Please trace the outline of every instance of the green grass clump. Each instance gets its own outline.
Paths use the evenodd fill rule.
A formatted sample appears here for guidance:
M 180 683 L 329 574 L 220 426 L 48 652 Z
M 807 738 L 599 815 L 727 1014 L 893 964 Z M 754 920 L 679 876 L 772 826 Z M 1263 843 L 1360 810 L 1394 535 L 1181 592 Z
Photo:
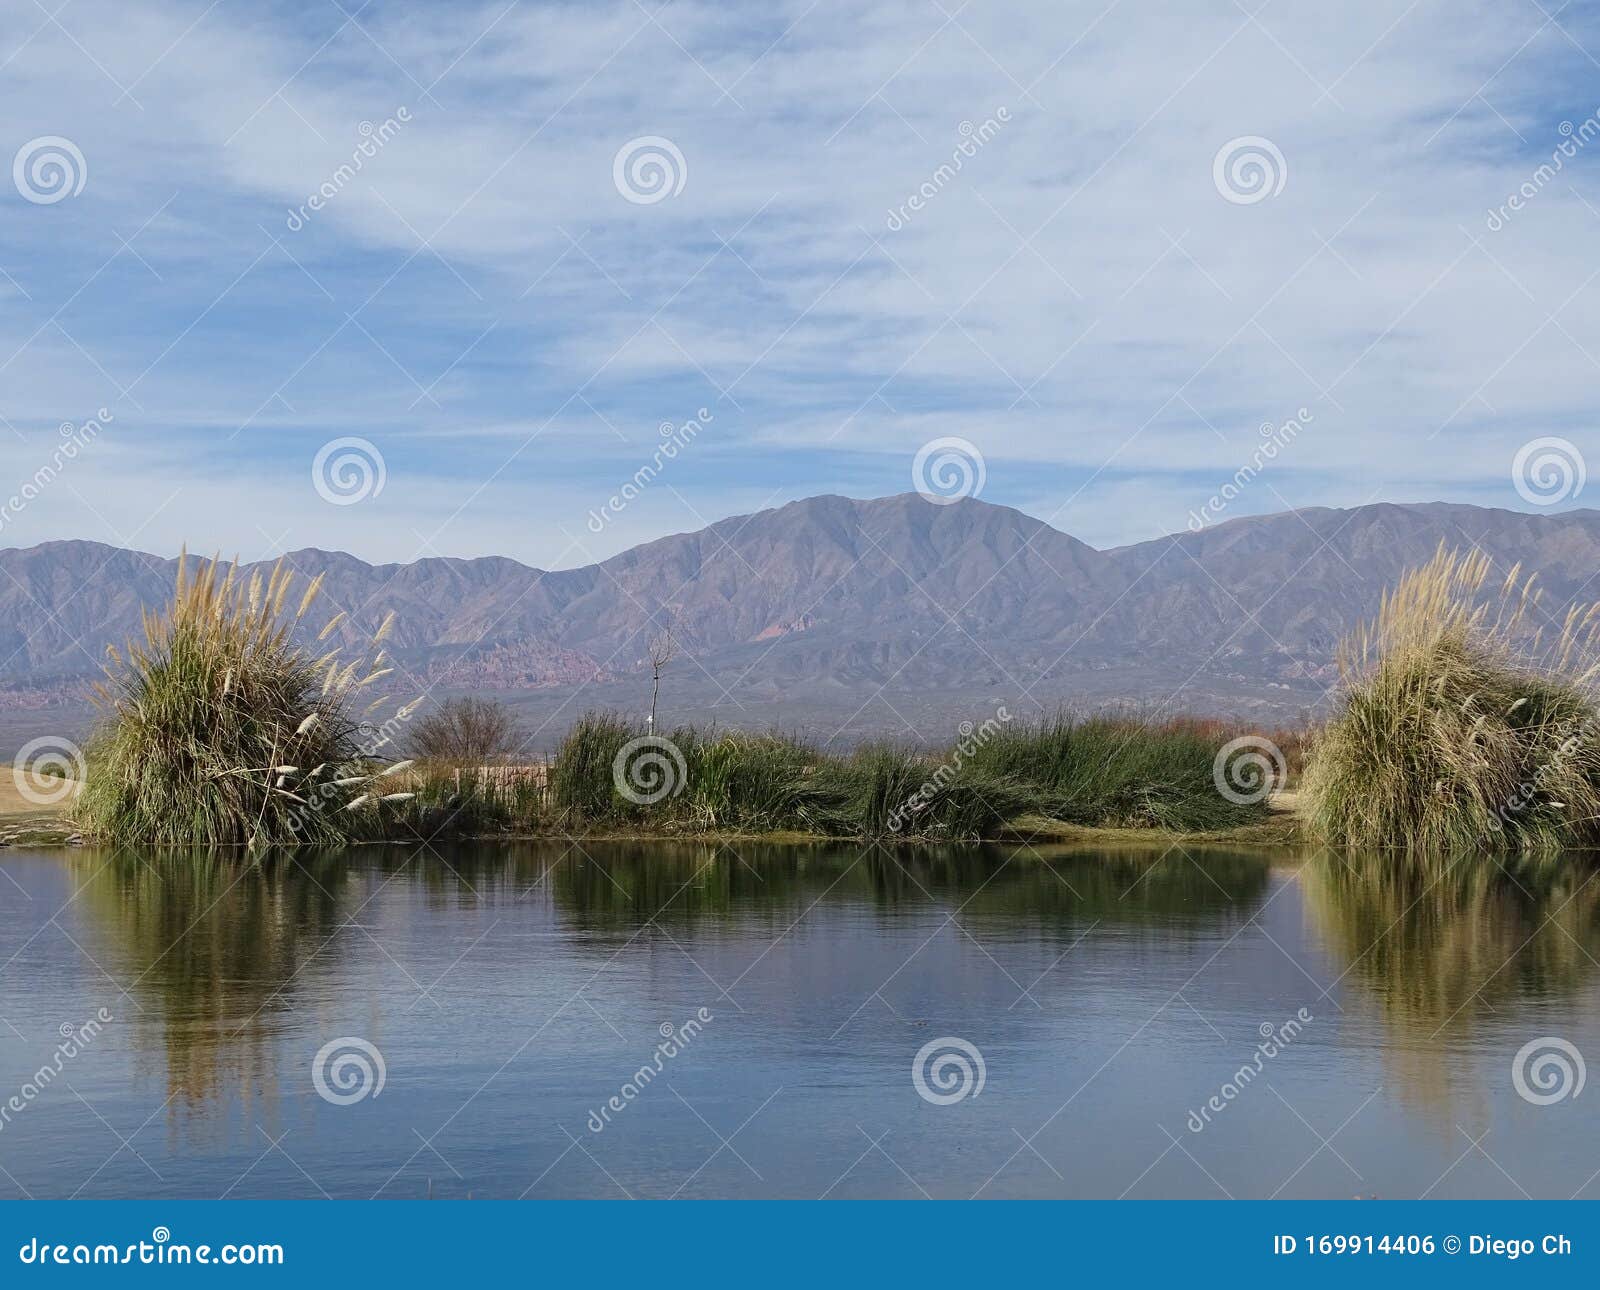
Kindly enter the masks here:
M 552 804 L 570 826 L 647 827 L 669 831 L 801 831 L 836 836 L 990 837 L 1012 818 L 1038 807 L 1039 796 L 1010 778 L 960 768 L 952 775 L 940 774 L 937 760 L 888 746 L 867 746 L 845 757 L 828 757 L 804 742 L 787 737 L 678 728 L 652 741 L 640 727 L 609 714 L 589 714 L 576 723 L 559 749 L 549 772 Z M 622 790 L 626 784 L 638 794 L 652 795 L 663 781 L 650 776 L 667 775 L 673 787 L 657 800 L 639 802 Z
M 623 804 L 613 782 L 613 763 L 624 746 L 641 732 L 621 717 L 606 713 L 587 713 L 573 725 L 559 747 L 549 770 L 550 794 L 554 807 L 575 823 L 595 823 L 616 819 Z
M 830 808 L 825 792 L 812 781 L 817 755 L 802 743 L 773 735 L 748 735 L 733 731 L 711 739 L 691 731 L 679 731 L 672 736 L 684 753 L 690 771 L 685 803 L 699 826 L 708 830 L 733 829 L 753 831 L 812 830 L 827 819 Z
M 346 841 L 371 823 L 377 803 L 390 795 L 360 755 L 360 725 L 349 709 L 356 692 L 385 673 L 381 661 L 341 663 L 337 649 L 315 658 L 293 636 L 317 595 L 322 578 L 311 581 L 292 614 L 287 609 L 294 576 L 279 564 L 264 581 L 259 572 L 243 584 L 234 565 L 221 577 L 215 560 L 190 577 L 185 558 L 179 565 L 176 594 L 165 614 L 145 616 L 143 642 L 109 652 L 108 681 L 98 689 L 105 720 L 87 749 L 88 775 L 75 809 L 79 826 L 88 834 L 120 843 L 215 846 L 324 845 Z
M 944 752 L 927 752 L 886 744 L 865 745 L 846 755 L 827 755 L 803 742 L 775 735 L 706 732 L 685 726 L 651 741 L 641 727 L 611 714 L 588 714 L 571 729 L 549 770 L 551 801 L 567 827 L 639 827 L 665 831 L 802 831 L 840 837 L 947 839 L 995 838 L 1020 817 L 1041 814 L 1087 826 L 1159 827 L 1190 832 L 1230 828 L 1259 819 L 1268 809 L 1260 802 L 1234 802 L 1219 792 L 1214 772 L 1215 759 L 1230 730 L 1192 722 L 1152 726 L 1128 718 L 1055 719 L 1028 726 L 994 718 Z M 616 767 L 655 748 L 653 773 L 669 776 L 674 787 L 656 800 L 641 802 L 625 791 Z M 661 782 L 634 784 L 647 792 Z
M 1558 625 L 1555 641 L 1543 645 L 1537 592 L 1515 567 L 1501 585 L 1483 594 L 1491 563 L 1481 554 L 1463 556 L 1441 549 L 1430 563 L 1408 573 L 1384 599 L 1377 621 L 1346 643 L 1339 658 L 1345 687 L 1337 713 L 1311 746 L 1303 787 L 1308 819 L 1314 832 L 1330 844 L 1367 850 L 1396 848 L 1421 855 L 1478 851 L 1547 852 L 1596 842 L 1600 807 L 1600 715 L 1593 698 L 1596 668 L 1589 662 L 1597 609 L 1572 609 Z
M 1260 819 L 1267 810 L 1264 802 L 1237 803 L 1219 792 L 1214 771 L 1217 754 L 1232 732 L 1220 726 L 1192 722 L 1148 723 L 1129 717 L 1107 716 L 1079 718 L 1062 714 L 1033 723 L 1008 723 L 975 751 L 968 764 L 975 770 L 1029 784 L 1039 791 L 1043 813 L 1066 822 L 1091 827 L 1153 827 L 1187 832 L 1233 828 Z
M 990 773 L 952 757 L 942 759 L 920 755 L 908 749 L 882 744 L 864 746 L 848 756 L 829 763 L 819 774 L 819 788 L 830 802 L 832 814 L 847 825 L 842 831 L 865 837 L 893 836 L 936 839 L 994 838 L 1014 819 L 1039 808 L 1041 797 L 1032 787 L 1008 775 Z
M 651 826 L 679 830 L 814 830 L 829 818 L 828 803 L 809 780 L 818 755 L 803 743 L 775 735 L 706 732 L 685 726 L 651 739 L 643 727 L 607 713 L 589 713 L 576 722 L 560 746 L 548 772 L 552 807 L 571 825 Z

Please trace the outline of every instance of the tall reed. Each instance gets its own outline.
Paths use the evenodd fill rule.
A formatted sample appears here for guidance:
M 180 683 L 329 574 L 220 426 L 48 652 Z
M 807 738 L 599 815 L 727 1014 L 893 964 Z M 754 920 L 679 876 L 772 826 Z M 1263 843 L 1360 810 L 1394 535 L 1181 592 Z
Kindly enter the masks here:
M 1217 787 L 1214 760 L 1228 733 L 1184 724 L 1152 726 L 1127 718 L 1053 719 L 1034 725 L 987 723 L 982 737 L 966 738 L 954 749 L 931 753 L 889 744 L 869 744 L 840 757 L 786 737 L 680 728 L 652 739 L 640 727 L 616 715 L 597 713 L 580 718 L 561 745 L 549 772 L 550 801 L 566 827 L 608 826 L 669 831 L 738 830 L 797 830 L 833 836 L 966 839 L 999 837 L 1019 818 L 1037 813 L 1084 825 L 1216 830 L 1254 821 L 1266 813 L 1265 805 L 1228 799 Z M 652 768 L 670 781 L 659 796 L 630 781 L 629 764 L 659 751 Z
M 1219 724 L 1182 721 L 1155 723 L 1118 715 L 1079 717 L 1061 713 L 1035 722 L 1009 724 L 976 751 L 970 762 L 973 769 L 1035 785 L 1041 797 L 1040 809 L 1057 819 L 1089 827 L 1157 827 L 1185 831 L 1225 829 L 1257 820 L 1267 812 L 1264 803 L 1234 801 L 1217 789 L 1215 760 L 1220 748 L 1235 731 Z
M 1557 620 L 1547 621 L 1534 580 L 1515 567 L 1496 583 L 1488 556 L 1440 548 L 1430 563 L 1408 572 L 1383 599 L 1378 617 L 1342 645 L 1339 660 L 1343 691 L 1335 716 L 1312 743 L 1302 789 L 1312 830 L 1334 845 L 1438 855 L 1478 850 L 1542 851 L 1592 843 L 1600 834 L 1600 710 L 1596 706 L 1595 635 L 1600 606 L 1573 606 Z
M 280 561 L 264 579 L 259 570 L 245 580 L 237 567 L 212 560 L 191 571 L 187 555 L 180 559 L 174 599 L 164 612 L 143 617 L 143 641 L 108 650 L 107 680 L 96 693 L 105 718 L 89 744 L 87 781 L 75 809 L 83 831 L 119 843 L 216 846 L 338 843 L 363 831 L 376 804 L 389 795 L 361 756 L 361 722 L 352 709 L 364 690 L 387 673 L 381 651 L 374 660 L 343 660 L 335 647 L 317 656 L 296 641 L 296 631 L 321 591 L 320 574 L 290 607 L 295 577 Z M 345 617 L 340 613 L 323 628 L 318 640 L 325 642 Z M 381 641 L 393 617 L 376 634 Z

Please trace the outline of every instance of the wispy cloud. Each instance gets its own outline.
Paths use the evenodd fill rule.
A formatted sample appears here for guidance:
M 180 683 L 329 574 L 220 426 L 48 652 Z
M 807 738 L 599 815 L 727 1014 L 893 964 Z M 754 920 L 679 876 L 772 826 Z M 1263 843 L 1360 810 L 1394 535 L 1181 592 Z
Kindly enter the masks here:
M 903 492 L 919 445 L 958 433 L 983 449 L 989 499 L 1018 505 L 1102 546 L 1175 530 L 1251 450 L 1260 426 L 1314 405 L 1315 425 L 1239 504 L 1241 511 L 1429 496 L 1521 506 L 1508 475 L 1517 446 L 1542 433 L 1585 441 L 1600 353 L 1600 296 L 1583 252 L 1600 226 L 1600 151 L 1581 153 L 1512 221 L 1492 232 L 1485 217 L 1590 113 L 1600 29 L 1592 5 L 1216 3 L 1161 18 L 1134 4 L 783 3 L 746 11 L 698 3 L 238 7 L 75 0 L 53 23 L 36 5 L 6 0 L 0 90 L 6 157 L 39 135 L 71 138 L 89 167 L 82 194 L 47 205 L 0 195 L 0 405 L 4 471 L 21 479 L 64 422 L 114 407 L 115 431 L 5 537 L 10 542 L 137 533 L 143 547 L 343 546 L 373 558 L 502 551 L 535 563 L 576 562 L 566 536 L 655 447 L 658 425 L 713 407 L 716 418 L 665 480 L 592 544 L 595 552 L 806 492 Z M 384 450 L 389 486 L 362 506 L 327 507 L 309 479 L 316 449 L 339 435 L 363 435 Z M 1288 171 L 1280 193 L 1252 204 L 1225 200 L 1212 177 L 1218 149 L 1244 135 L 1271 139 Z M 617 151 L 641 135 L 671 139 L 687 167 L 681 193 L 649 204 L 626 200 L 613 181 Z M 1005 124 L 948 175 L 938 172 L 1003 107 Z M 369 155 L 361 149 L 403 106 L 410 120 Z M 297 230 L 288 216 L 327 184 L 333 192 Z M 931 190 L 913 219 L 890 226 L 909 195 Z

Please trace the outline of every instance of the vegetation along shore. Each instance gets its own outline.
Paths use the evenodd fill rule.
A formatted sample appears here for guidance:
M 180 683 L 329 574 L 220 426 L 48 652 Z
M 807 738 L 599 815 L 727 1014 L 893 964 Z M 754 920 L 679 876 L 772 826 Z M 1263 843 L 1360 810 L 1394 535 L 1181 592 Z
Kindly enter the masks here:
M 940 749 L 875 742 L 837 753 L 795 737 L 636 721 L 601 711 L 579 717 L 550 761 L 521 763 L 515 721 L 493 700 L 449 698 L 410 722 L 421 701 L 397 707 L 381 683 L 391 676 L 378 631 L 372 657 L 348 657 L 326 643 L 340 628 L 339 613 L 312 632 L 321 579 L 300 588 L 283 568 L 246 577 L 215 561 L 180 565 L 174 598 L 163 614 L 146 617 L 144 640 L 111 654 L 100 696 L 103 721 L 86 749 L 85 779 L 57 826 L 87 838 L 128 844 L 262 849 L 446 836 L 799 836 L 866 839 L 1211 840 L 1238 844 L 1310 841 L 1370 853 L 1428 856 L 1479 850 L 1544 855 L 1600 840 L 1600 723 L 1593 644 L 1599 610 L 1576 605 L 1549 622 L 1532 581 L 1516 570 L 1496 580 L 1485 557 L 1441 550 L 1386 595 L 1379 618 L 1348 638 L 1341 652 L 1341 684 L 1328 720 L 1306 730 L 1249 731 L 1224 722 L 1108 714 L 1019 719 L 1001 704 Z M 9 816 L 0 842 L 48 835 L 49 820 Z

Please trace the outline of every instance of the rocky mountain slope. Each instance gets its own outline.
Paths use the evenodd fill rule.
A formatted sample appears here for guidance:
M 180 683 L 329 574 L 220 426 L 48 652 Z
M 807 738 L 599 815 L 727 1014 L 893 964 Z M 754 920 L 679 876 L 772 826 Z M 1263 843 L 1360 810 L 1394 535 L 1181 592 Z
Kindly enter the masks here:
M 675 694 L 733 724 L 824 726 L 871 709 L 870 729 L 917 726 L 908 708 L 937 719 L 992 702 L 1099 705 L 1111 701 L 1291 717 L 1317 704 L 1333 679 L 1337 639 L 1375 609 L 1384 588 L 1441 544 L 1481 547 L 1501 562 L 1538 570 L 1551 613 L 1575 597 L 1600 593 L 1600 513 L 1587 510 L 1537 515 L 1441 503 L 1305 510 L 1238 521 L 1103 552 L 1016 510 L 975 500 L 939 506 L 911 494 L 867 501 L 822 496 L 650 542 L 594 566 L 550 573 L 499 556 L 372 566 L 344 553 L 302 550 L 286 558 L 306 575 L 326 571 L 324 608 L 349 611 L 348 640 L 354 645 L 395 610 L 394 653 L 410 689 L 503 689 L 535 712 L 571 712 L 598 702 L 634 703 L 648 639 L 668 622 L 682 647 L 674 668 Z M 140 607 L 160 605 L 172 587 L 176 561 L 83 541 L 0 551 L 0 705 L 17 709 L 81 695 L 110 644 L 138 632 Z

